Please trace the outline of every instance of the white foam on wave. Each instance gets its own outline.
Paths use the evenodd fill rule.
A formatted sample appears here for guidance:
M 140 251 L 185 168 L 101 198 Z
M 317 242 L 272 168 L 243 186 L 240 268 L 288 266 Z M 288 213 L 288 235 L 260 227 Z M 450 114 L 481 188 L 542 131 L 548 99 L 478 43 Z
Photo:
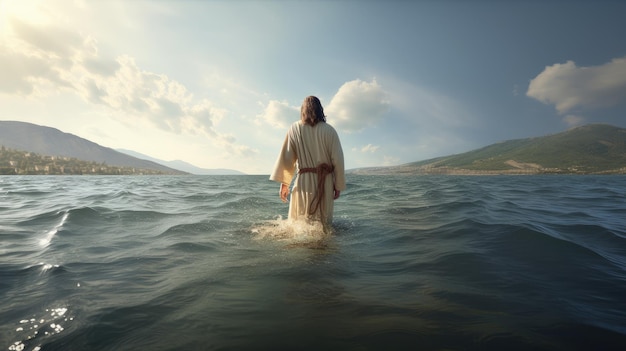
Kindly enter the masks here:
M 39 240 L 40 247 L 41 246 L 48 246 L 50 243 L 55 234 L 59 231 L 66 222 L 69 216 L 69 212 L 66 211 L 62 217 L 60 222 L 51 229 L 52 230 L 47 231 L 43 238 Z
M 59 268 L 59 265 L 57 264 L 52 264 L 41 262 L 39 264 L 41 267 L 41 272 L 44 273 L 49 270 L 53 268 Z
M 266 221 L 253 227 L 251 230 L 256 239 L 270 239 L 289 242 L 287 243 L 312 243 L 327 239 L 333 233 L 330 227 L 324 227 L 320 222 L 316 221 L 297 220 L 285 219 L 279 216 L 277 219 Z

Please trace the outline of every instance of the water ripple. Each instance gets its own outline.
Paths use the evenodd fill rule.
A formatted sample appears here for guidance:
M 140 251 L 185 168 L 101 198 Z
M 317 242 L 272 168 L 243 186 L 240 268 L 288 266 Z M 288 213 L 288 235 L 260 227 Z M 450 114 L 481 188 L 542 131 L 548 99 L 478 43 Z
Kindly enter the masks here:
M 621 177 L 470 177 L 348 176 L 348 189 L 336 203 L 331 236 L 321 228 L 286 221 L 288 206 L 278 200 L 276 185 L 263 176 L 203 177 L 1 177 L 0 236 L 0 347 L 14 350 L 117 349 L 388 349 L 399 349 L 536 350 L 618 349 L 626 343 L 626 304 L 622 296 L 626 288 L 626 219 L 625 184 Z

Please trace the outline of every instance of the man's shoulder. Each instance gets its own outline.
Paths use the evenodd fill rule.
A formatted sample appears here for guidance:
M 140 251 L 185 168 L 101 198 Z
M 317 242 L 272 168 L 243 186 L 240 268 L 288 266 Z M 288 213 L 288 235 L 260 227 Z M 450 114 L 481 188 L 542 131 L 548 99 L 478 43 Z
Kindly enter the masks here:
M 301 128 L 301 123 L 299 121 L 295 121 L 297 122 L 293 122 L 289 127 L 288 130 L 293 131 L 298 129 Z
M 337 133 L 334 127 L 326 122 L 321 123 L 317 124 L 322 128 L 329 132 L 336 134 Z

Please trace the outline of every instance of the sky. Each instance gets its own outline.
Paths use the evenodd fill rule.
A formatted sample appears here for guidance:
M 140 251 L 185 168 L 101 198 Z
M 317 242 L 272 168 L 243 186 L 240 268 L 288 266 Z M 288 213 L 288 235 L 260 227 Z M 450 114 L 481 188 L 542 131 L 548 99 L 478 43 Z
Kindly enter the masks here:
M 182 160 L 199 167 L 232 169 L 251 174 L 270 174 L 289 125 L 299 120 L 299 107 L 306 96 L 315 95 L 321 99 L 328 122 L 336 129 L 341 140 L 347 169 L 397 165 L 465 152 L 505 140 L 549 135 L 590 123 L 605 123 L 626 128 L 626 2 L 601 0 L 458 1 L 294 0 L 125 0 L 0 0 L 0 120 L 17 120 L 53 127 L 111 148 L 131 150 L 163 160 Z

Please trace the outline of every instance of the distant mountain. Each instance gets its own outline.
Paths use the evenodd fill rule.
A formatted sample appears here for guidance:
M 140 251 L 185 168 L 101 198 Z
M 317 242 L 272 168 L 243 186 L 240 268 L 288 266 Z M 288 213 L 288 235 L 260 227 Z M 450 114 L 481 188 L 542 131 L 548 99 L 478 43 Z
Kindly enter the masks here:
M 200 168 L 186 162 L 180 160 L 166 161 L 160 160 L 134 151 L 122 149 L 118 149 L 117 151 L 139 158 L 148 160 L 174 168 L 183 171 L 196 175 L 242 175 L 246 174 L 236 170 L 228 169 L 208 169 Z
M 626 174 L 626 129 L 602 124 L 593 124 L 576 128 L 557 134 L 540 137 L 505 141 L 464 153 L 391 167 L 362 168 L 349 171 L 358 174 Z
M 85 161 L 92 161 L 113 166 L 130 167 L 141 169 L 154 170 L 167 174 L 186 174 L 185 172 L 162 165 L 155 162 L 134 157 L 97 144 L 69 133 L 64 133 L 57 129 L 24 122 L 12 121 L 0 121 L 0 145 L 11 149 L 32 152 L 43 155 L 69 157 Z

